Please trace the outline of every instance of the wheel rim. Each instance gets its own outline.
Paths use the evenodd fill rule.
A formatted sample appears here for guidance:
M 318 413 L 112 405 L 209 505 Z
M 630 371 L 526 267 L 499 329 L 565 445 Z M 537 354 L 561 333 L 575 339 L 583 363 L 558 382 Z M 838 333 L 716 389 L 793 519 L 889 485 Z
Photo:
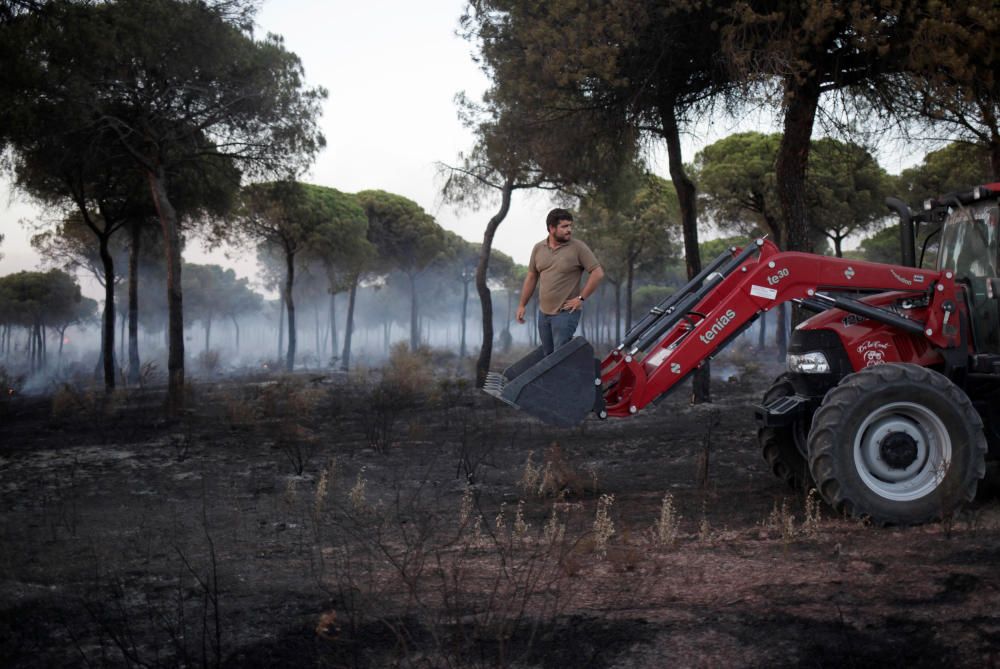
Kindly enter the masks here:
M 922 498 L 937 488 L 945 476 L 952 454 L 952 442 L 947 430 L 939 417 L 925 406 L 907 402 L 897 402 L 882 406 L 870 414 L 858 429 L 854 445 L 855 466 L 865 485 L 881 497 L 896 501 L 908 501 Z

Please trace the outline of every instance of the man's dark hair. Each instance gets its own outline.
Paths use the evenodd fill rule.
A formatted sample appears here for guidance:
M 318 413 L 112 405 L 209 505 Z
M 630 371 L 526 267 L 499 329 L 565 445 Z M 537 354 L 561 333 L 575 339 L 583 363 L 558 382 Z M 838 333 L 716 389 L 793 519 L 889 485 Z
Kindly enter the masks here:
M 570 221 L 574 220 L 572 215 L 568 210 L 560 208 L 555 208 L 549 212 L 546 218 L 546 224 L 548 231 L 558 226 L 559 222 L 565 220 Z

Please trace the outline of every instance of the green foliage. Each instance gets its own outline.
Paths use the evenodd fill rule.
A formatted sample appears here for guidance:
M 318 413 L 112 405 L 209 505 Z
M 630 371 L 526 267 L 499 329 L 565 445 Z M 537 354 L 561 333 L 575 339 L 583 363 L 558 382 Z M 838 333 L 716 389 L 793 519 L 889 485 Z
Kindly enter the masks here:
M 867 150 L 855 144 L 845 143 L 829 138 L 813 140 L 806 182 L 807 188 L 806 200 L 810 210 L 813 227 L 820 230 L 833 242 L 836 255 L 841 255 L 841 243 L 851 234 L 870 229 L 888 215 L 884 199 L 889 194 L 892 180 Z
M 742 248 L 752 240 L 748 237 L 742 236 L 731 236 L 707 240 L 699 244 L 700 252 L 703 259 L 707 261 L 713 260 L 723 253 L 734 247 Z
M 910 75 L 906 84 L 910 92 L 903 101 L 902 112 L 917 120 L 921 126 L 934 128 L 933 136 L 941 137 L 943 130 L 951 138 L 983 147 L 987 159 L 988 177 L 981 182 L 1000 180 L 1000 86 L 996 74 L 999 65 L 996 45 L 1000 36 L 1000 8 L 994 0 L 968 0 L 960 3 L 934 3 L 925 20 L 920 21 L 907 64 Z
M 676 288 L 672 286 L 646 285 L 636 289 L 633 299 L 633 309 L 636 314 L 645 314 L 652 308 L 676 292 Z
M 780 101 L 783 117 L 783 131 L 775 162 L 775 184 L 781 210 L 779 244 L 790 250 L 808 250 L 815 245 L 811 227 L 826 227 L 808 206 L 807 168 L 812 165 L 810 140 L 822 101 L 835 96 L 843 111 L 844 126 L 852 129 L 859 118 L 877 123 L 885 121 L 896 100 L 911 94 L 899 85 L 899 73 L 907 69 L 907 60 L 915 49 L 911 41 L 925 15 L 935 14 L 937 9 L 884 0 L 859 0 L 849 3 L 810 2 L 788 3 L 751 2 L 731 5 L 731 19 L 724 24 L 723 53 L 746 84 L 746 90 L 764 92 L 763 100 Z
M 69 274 L 57 269 L 44 272 L 34 272 L 24 271 L 0 277 L 0 322 L 24 326 L 42 325 L 46 326 L 63 327 L 67 324 L 88 318 L 96 309 L 96 302 L 82 297 L 79 285 Z
M 775 183 L 774 163 L 780 141 L 780 135 L 749 132 L 730 135 L 702 149 L 694 158 L 694 178 L 702 194 L 704 211 L 724 230 L 736 231 L 748 237 L 767 232 L 774 240 L 780 240 L 779 220 L 780 208 Z
M 161 219 L 168 270 L 169 354 L 169 403 L 173 410 L 183 405 L 184 359 L 179 215 L 196 211 L 223 211 L 240 175 L 285 174 L 301 170 L 325 143 L 316 123 L 325 91 L 304 86 L 302 65 L 277 36 L 255 37 L 247 1 L 208 3 L 177 0 L 116 0 L 98 3 L 62 1 L 46 2 L 42 10 L 14 16 L 3 25 L 0 85 L 0 142 L 12 148 L 16 161 L 33 155 L 40 139 L 49 148 L 43 168 L 29 172 L 51 180 L 62 175 L 49 167 L 59 164 L 59 145 L 77 185 L 110 175 L 131 175 L 123 183 L 146 183 Z M 206 181 L 189 183 L 186 191 L 176 188 L 190 164 L 200 164 Z M 73 199 L 84 216 L 90 207 L 78 188 Z M 106 385 L 113 386 L 114 380 L 108 357 L 105 361 Z M 107 226 L 114 219 L 101 212 Z
M 862 259 L 881 263 L 898 264 L 901 259 L 901 247 L 899 227 L 894 225 L 885 228 L 866 237 L 862 240 L 856 252 L 852 254 Z
M 893 224 L 868 236 L 863 238 L 857 250 L 848 255 L 875 262 L 894 264 L 901 264 L 902 258 L 900 232 L 897 220 L 893 219 Z M 917 230 L 916 249 L 916 260 L 924 267 L 936 267 L 940 226 L 936 225 L 920 225 Z
M 779 244 L 783 244 L 780 209 L 775 166 L 781 136 L 750 132 L 732 135 L 716 142 L 699 152 L 695 159 L 696 180 L 702 190 L 705 209 L 722 228 L 750 238 L 767 233 Z M 805 193 L 815 247 L 827 246 L 821 236 L 830 238 L 838 251 L 843 239 L 856 232 L 870 228 L 888 214 L 883 202 L 892 181 L 870 154 L 860 146 L 828 138 L 813 140 Z
M 964 143 L 953 143 L 941 149 L 926 154 L 920 165 L 904 170 L 899 178 L 900 196 L 909 202 L 911 207 L 917 206 L 926 199 L 938 197 L 947 193 L 966 190 L 977 185 L 990 182 L 990 169 L 989 152 L 981 146 Z
M 677 255 L 680 232 L 679 209 L 676 193 L 670 182 L 651 174 L 637 171 L 633 173 L 627 186 L 620 184 L 613 197 L 595 197 L 584 200 L 576 226 L 579 238 L 585 241 L 594 251 L 611 280 L 615 282 L 626 281 L 637 273 L 647 269 L 655 274 L 667 259 Z
M 370 268 L 375 260 L 377 251 L 368 239 L 368 219 L 357 198 L 331 188 L 304 184 L 306 205 L 321 222 L 312 231 L 305 250 L 307 259 L 315 258 L 319 260 L 326 271 L 329 292 L 338 293 L 347 290 L 358 275 Z
M 249 279 L 236 277 L 234 270 L 225 269 L 218 265 L 185 264 L 183 271 L 183 284 L 186 297 L 184 304 L 186 319 L 207 322 L 214 318 L 236 316 L 257 311 L 261 308 L 263 297 L 249 288 Z
M 719 47 L 721 15 L 713 3 L 658 3 L 642 1 L 606 3 L 507 1 L 473 2 L 463 24 L 467 37 L 477 43 L 484 68 L 493 81 L 486 100 L 496 117 L 495 128 L 505 128 L 508 135 L 530 133 L 535 145 L 527 153 L 544 174 L 562 184 L 606 186 L 614 181 L 639 152 L 639 138 L 649 130 L 660 136 L 667 118 L 683 120 L 712 95 L 725 88 L 726 78 Z
M 357 192 L 356 196 L 367 217 L 368 224 L 367 237 L 377 250 L 382 271 L 398 270 L 412 276 L 423 270 L 447 250 L 447 242 L 442 228 L 416 203 L 402 196 L 378 190 Z
M 98 244 L 98 239 L 79 214 L 71 214 L 58 223 L 54 229 L 38 233 L 32 236 L 31 245 L 44 259 L 60 268 L 70 272 L 82 270 L 94 277 L 103 286 L 105 281 L 105 272 Z M 122 269 L 127 266 L 128 250 L 124 235 L 116 234 L 109 239 L 109 252 L 116 270 L 116 282 L 122 278 Z

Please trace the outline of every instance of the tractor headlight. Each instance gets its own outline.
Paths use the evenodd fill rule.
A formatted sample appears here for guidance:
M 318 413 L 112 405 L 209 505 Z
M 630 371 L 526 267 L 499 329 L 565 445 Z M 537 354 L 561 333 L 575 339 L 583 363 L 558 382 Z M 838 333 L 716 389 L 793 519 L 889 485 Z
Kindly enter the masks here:
M 816 351 L 799 354 L 788 353 L 787 362 L 789 371 L 797 373 L 816 374 L 829 373 L 831 370 L 829 363 L 825 355 L 822 352 Z

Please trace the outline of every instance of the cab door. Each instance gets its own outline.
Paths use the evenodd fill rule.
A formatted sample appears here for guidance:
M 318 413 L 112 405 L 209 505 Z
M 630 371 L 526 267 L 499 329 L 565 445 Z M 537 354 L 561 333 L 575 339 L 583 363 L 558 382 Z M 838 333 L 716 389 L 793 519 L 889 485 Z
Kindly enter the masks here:
M 998 221 L 1000 210 L 995 202 L 959 208 L 950 215 L 943 225 L 939 263 L 939 270 L 952 270 L 960 283 L 965 286 L 969 301 L 971 326 L 976 352 L 1000 354 L 1000 302 L 989 288 L 989 278 L 997 278 L 1000 265 L 998 237 Z

